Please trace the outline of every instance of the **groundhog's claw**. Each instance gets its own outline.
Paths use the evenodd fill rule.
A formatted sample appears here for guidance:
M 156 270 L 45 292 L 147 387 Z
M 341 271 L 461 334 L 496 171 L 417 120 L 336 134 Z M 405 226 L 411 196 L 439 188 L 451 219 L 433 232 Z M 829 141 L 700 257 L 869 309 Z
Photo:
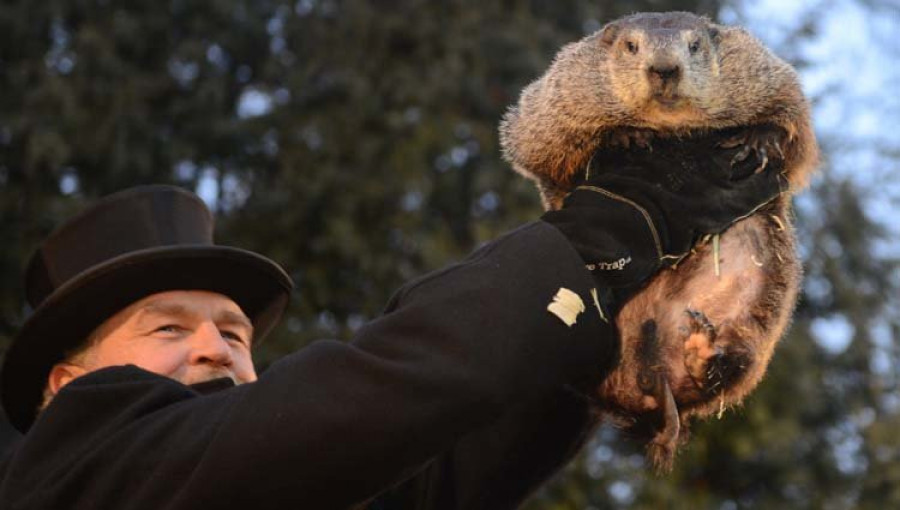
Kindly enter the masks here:
M 765 169 L 769 162 L 769 155 L 776 155 L 780 159 L 784 159 L 784 154 L 781 143 L 787 139 L 787 135 L 782 128 L 771 126 L 757 126 L 743 131 L 720 142 L 717 147 L 724 149 L 742 148 L 732 159 L 730 163 L 733 167 L 746 160 L 755 152 L 759 163 L 752 173 L 758 173 Z
M 730 163 L 732 167 L 733 167 L 743 162 L 754 152 L 757 154 L 759 163 L 756 168 L 754 168 L 753 173 L 756 174 L 765 169 L 768 163 L 768 155 L 765 147 L 754 147 L 751 145 L 745 145 L 732 159 Z
M 709 337 L 709 342 L 713 342 L 715 339 L 717 334 L 717 330 L 709 320 L 704 313 L 696 310 L 688 309 L 686 312 L 692 320 L 691 329 L 691 333 L 704 333 Z
M 768 163 L 768 156 L 765 148 L 758 148 L 757 151 L 760 160 L 760 164 L 755 168 L 753 174 L 757 174 L 765 169 Z
M 736 147 L 744 143 L 746 139 L 746 135 L 736 135 L 722 141 L 718 143 L 717 147 L 724 149 L 731 149 Z
M 687 314 L 690 318 L 690 325 L 687 331 L 688 335 L 684 343 L 684 357 L 685 367 L 692 378 L 704 387 L 709 379 L 708 375 L 710 361 L 722 354 L 722 348 L 714 344 L 718 334 L 717 329 L 702 312 L 694 310 L 686 310 Z
M 748 145 L 744 145 L 739 152 L 735 154 L 731 161 L 731 165 L 733 166 L 745 160 L 751 155 L 752 147 Z
M 652 151 L 651 142 L 654 136 L 651 130 L 629 129 L 618 129 L 616 130 L 611 130 L 607 136 L 606 143 L 608 146 L 623 149 L 638 148 Z

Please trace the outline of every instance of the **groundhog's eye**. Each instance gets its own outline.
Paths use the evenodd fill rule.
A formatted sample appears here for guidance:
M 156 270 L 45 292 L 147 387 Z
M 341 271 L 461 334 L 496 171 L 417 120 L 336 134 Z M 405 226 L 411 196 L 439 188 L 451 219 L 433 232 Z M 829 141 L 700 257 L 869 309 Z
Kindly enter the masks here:
M 698 39 L 690 43 L 688 47 L 691 54 L 694 54 L 698 52 L 700 48 L 700 40 Z
M 625 46 L 626 44 L 626 48 L 630 53 L 635 54 L 638 52 L 638 44 L 632 41 L 626 41 Z

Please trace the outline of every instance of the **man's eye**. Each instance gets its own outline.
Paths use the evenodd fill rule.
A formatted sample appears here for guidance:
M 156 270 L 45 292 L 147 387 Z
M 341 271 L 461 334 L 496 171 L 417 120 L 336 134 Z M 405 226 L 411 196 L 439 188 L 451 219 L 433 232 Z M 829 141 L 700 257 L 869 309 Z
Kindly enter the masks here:
M 242 343 L 246 343 L 243 337 L 237 333 L 229 331 L 222 331 L 221 334 L 222 337 L 227 339 L 236 341 Z
M 178 326 L 173 324 L 169 324 L 165 325 L 159 327 L 155 329 L 155 332 L 172 333 L 177 333 L 182 329 Z

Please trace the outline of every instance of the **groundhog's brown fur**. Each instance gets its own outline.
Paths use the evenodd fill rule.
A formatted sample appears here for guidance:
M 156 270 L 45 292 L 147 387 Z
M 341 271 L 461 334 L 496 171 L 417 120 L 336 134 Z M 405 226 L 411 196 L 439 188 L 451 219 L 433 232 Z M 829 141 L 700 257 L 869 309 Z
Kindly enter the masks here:
M 801 188 L 818 164 L 818 149 L 811 125 L 809 108 L 794 70 L 743 29 L 719 25 L 689 13 L 641 13 L 613 21 L 593 35 L 563 48 L 547 72 L 524 90 L 517 106 L 510 109 L 500 127 L 504 154 L 518 172 L 536 181 L 546 208 L 557 209 L 596 151 L 619 150 L 632 144 L 651 149 L 655 138 L 719 136 L 727 130 L 733 143 L 755 151 L 764 165 L 767 158 L 782 159 L 793 190 Z M 659 468 L 671 466 L 680 427 L 687 417 L 708 415 L 739 403 L 761 380 L 776 344 L 785 331 L 796 302 L 800 276 L 787 194 L 782 197 L 729 229 L 720 236 L 719 274 L 715 271 L 712 243 L 705 243 L 673 270 L 664 270 L 622 308 L 616 319 L 622 341 L 621 364 L 598 391 L 606 413 L 626 425 L 651 426 L 656 436 L 649 445 L 650 456 Z

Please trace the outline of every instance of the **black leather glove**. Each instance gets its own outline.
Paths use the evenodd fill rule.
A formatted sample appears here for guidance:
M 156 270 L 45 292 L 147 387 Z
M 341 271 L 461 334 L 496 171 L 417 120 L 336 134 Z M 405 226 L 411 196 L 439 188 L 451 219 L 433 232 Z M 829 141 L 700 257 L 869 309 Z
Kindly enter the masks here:
M 656 140 L 651 150 L 640 149 L 595 155 L 588 167 L 585 178 L 565 200 L 562 209 L 545 213 L 541 218 L 560 229 L 576 249 L 607 293 L 604 301 L 615 310 L 661 267 L 675 263 L 687 255 L 697 240 L 704 235 L 722 232 L 734 222 L 753 213 L 788 188 L 783 174 L 783 160 L 765 160 L 753 151 L 739 162 L 741 147 L 726 150 L 718 147 L 721 138 Z

